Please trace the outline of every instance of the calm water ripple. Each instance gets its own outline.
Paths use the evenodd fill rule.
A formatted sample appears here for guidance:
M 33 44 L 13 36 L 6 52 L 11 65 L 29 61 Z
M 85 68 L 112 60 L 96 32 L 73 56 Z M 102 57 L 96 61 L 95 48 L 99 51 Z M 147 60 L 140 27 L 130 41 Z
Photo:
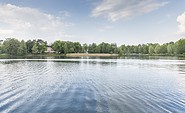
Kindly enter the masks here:
M 0 112 L 5 113 L 59 113 L 63 112 L 68 113 L 126 113 L 159 113 L 174 112 L 181 113 L 185 112 L 185 60 L 156 60 L 126 59 L 46 59 L 38 59 L 32 60 L 26 59 L 12 59 L 6 60 L 0 59 Z

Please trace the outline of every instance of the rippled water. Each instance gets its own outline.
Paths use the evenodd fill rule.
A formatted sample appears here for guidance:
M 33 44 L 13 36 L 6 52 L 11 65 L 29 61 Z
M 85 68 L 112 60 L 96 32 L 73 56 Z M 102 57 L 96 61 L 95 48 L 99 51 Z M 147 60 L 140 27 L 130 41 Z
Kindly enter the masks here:
M 69 113 L 81 113 L 85 112 L 96 113 L 140 113 L 144 112 L 149 113 L 153 112 L 157 113 L 166 112 L 185 112 L 185 60 L 150 60 L 128 59 L 67 59 L 59 60 L 55 59 L 51 60 L 38 59 L 32 60 L 0 60 L 0 112 L 9 113 L 56 113 L 60 112 Z

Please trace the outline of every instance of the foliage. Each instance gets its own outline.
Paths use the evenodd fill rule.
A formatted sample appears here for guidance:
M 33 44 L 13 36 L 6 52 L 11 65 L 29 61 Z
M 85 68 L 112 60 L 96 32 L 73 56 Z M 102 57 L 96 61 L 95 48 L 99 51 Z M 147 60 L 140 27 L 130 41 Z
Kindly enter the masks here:
M 4 52 L 10 55 L 18 55 L 18 50 L 20 46 L 20 41 L 16 40 L 18 39 L 12 38 L 8 38 L 4 41 L 3 46 Z
M 27 48 L 26 44 L 24 40 L 23 39 L 20 43 L 20 47 L 18 49 L 18 53 L 16 54 L 21 55 L 26 55 L 27 53 Z
M 0 55 L 3 51 L 2 48 L 3 50 L 3 45 L 2 42 L 4 41 L 0 40 Z
M 168 44 L 167 48 L 167 52 L 170 54 L 173 54 L 174 52 L 174 44 Z
M 27 48 L 27 52 L 30 53 L 32 53 L 32 49 L 34 45 L 36 42 L 36 40 L 31 41 L 33 40 L 28 40 L 26 43 Z
M 88 51 L 88 45 L 87 44 L 83 44 L 82 48 L 82 52 L 85 53 L 89 52 Z
M 155 50 L 154 50 L 156 54 L 159 54 L 161 49 L 161 46 L 158 44 L 155 48 Z
M 117 44 L 115 43 L 107 43 L 103 42 L 99 44 L 94 43 L 87 45 L 89 44 L 84 44 L 82 45 L 78 42 L 64 41 L 58 40 L 54 42 L 51 46 L 54 51 L 59 54 L 78 53 L 100 53 L 105 54 L 103 53 L 112 54 L 128 55 L 143 54 L 156 54 L 160 55 L 160 54 L 164 55 L 169 54 L 169 55 L 178 54 L 185 54 L 185 39 L 181 39 L 174 43 L 175 42 L 171 42 L 167 43 L 161 45 L 156 43 L 141 44 L 137 45 L 125 45 L 117 46 Z M 23 39 L 20 43 L 20 41 L 14 38 L 7 38 L 6 40 L 2 41 L 0 41 L 0 53 L 4 53 L 10 55 L 26 55 L 27 53 L 32 54 L 30 53 L 37 54 L 42 54 L 46 51 L 47 47 L 48 46 L 46 41 L 40 39 L 36 40 L 29 40 L 25 42 Z
M 177 54 L 181 54 L 185 53 L 185 39 L 182 39 L 178 40 L 175 44 L 175 51 Z
M 149 47 L 149 54 L 154 54 L 154 48 L 151 44 Z
M 32 52 L 33 54 L 37 54 L 38 52 L 38 47 L 36 43 L 35 43 L 32 48 Z
M 59 41 L 55 41 L 52 45 L 52 48 L 58 53 L 62 54 L 73 53 L 78 53 L 82 52 L 82 47 L 80 43 L 78 42 L 63 41 L 57 40 Z

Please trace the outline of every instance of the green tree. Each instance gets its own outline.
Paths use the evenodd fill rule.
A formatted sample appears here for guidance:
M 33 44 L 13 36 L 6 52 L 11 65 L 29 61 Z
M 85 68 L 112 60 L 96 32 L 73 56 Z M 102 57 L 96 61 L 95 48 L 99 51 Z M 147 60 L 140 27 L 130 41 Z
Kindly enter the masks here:
M 47 42 L 43 40 L 39 39 L 36 41 L 36 42 L 38 49 L 38 53 L 44 53 L 46 51 L 47 47 Z
M 149 47 L 149 54 L 153 54 L 154 52 L 154 48 L 151 44 Z
M 100 45 L 96 46 L 95 51 L 95 53 L 100 53 L 100 46 L 98 46 Z
M 44 53 L 46 51 L 47 47 L 46 43 L 42 42 L 44 43 L 41 43 L 39 51 L 41 52 L 39 53 Z
M 160 53 L 165 54 L 167 53 L 167 44 L 163 44 L 162 46 L 161 44 Z
M 69 49 L 70 53 L 74 53 L 74 48 L 71 48 Z
M 161 46 L 158 44 L 155 48 L 155 50 L 154 50 L 156 54 L 159 54 L 161 49 Z
M 75 53 L 80 53 L 82 51 L 82 47 L 80 43 L 78 42 L 74 42 L 74 49 Z
M 145 44 L 142 45 L 143 50 L 143 54 L 149 54 L 149 46 Z
M 3 43 L 2 45 L 3 40 L 0 40 L 0 55 L 3 51 Z
M 134 53 L 137 53 L 138 55 L 139 51 L 139 47 L 138 46 L 134 46 L 134 51 L 133 49 Z
M 59 53 L 60 51 L 60 45 L 61 41 L 57 40 L 59 41 L 55 41 L 52 45 L 53 50 L 54 50 Z
M 96 49 L 97 47 L 96 43 L 93 43 L 89 45 L 88 50 L 89 53 L 96 53 Z
M 87 44 L 83 44 L 82 49 L 83 52 L 86 53 L 88 52 L 88 45 Z
M 61 54 L 64 53 L 63 46 L 64 44 L 65 43 L 59 40 L 57 41 L 55 41 L 52 45 L 52 47 L 56 52 Z
M 36 42 L 36 40 L 31 41 L 33 40 L 28 40 L 26 43 L 27 48 L 27 52 L 30 53 L 32 53 L 32 50 L 33 46 Z
M 113 44 L 111 48 L 111 44 L 102 42 L 102 43 L 98 45 L 100 50 L 100 53 L 112 53 L 113 52 L 115 47 L 113 46 L 117 46 Z
M 22 40 L 20 44 L 20 47 L 18 49 L 18 55 L 26 55 L 27 53 L 27 48 L 26 44 L 24 40 Z
M 67 42 L 66 44 L 65 42 L 64 47 L 64 54 L 67 54 L 68 52 Z
M 18 55 L 18 48 L 20 47 L 20 43 L 17 39 L 13 38 L 9 38 L 5 40 L 3 44 L 3 48 L 5 52 L 6 53 L 10 55 Z
M 126 46 L 125 45 L 121 45 L 119 48 L 119 54 L 122 55 L 126 54 Z
M 175 44 L 175 51 L 177 54 L 181 54 L 185 53 L 185 39 L 182 39 L 178 40 Z
M 38 47 L 36 43 L 33 45 L 32 52 L 32 53 L 36 54 L 40 51 L 38 51 Z
M 168 44 L 167 49 L 167 50 L 169 54 L 173 54 L 174 52 L 174 45 L 172 44 Z
M 110 52 L 109 53 L 113 54 L 114 52 L 115 54 L 118 53 L 117 43 L 116 45 L 116 43 L 112 43 L 111 45 L 110 43 Z

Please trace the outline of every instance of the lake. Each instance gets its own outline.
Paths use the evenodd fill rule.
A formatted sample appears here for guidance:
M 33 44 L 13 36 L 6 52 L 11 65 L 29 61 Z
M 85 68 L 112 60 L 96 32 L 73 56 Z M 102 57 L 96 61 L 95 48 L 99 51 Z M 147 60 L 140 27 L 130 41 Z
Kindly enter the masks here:
M 176 58 L 160 58 L 154 59 L 126 58 L 119 58 L 115 59 L 0 59 L 0 113 L 60 113 L 62 112 L 67 113 L 140 113 L 153 113 L 179 112 L 177 113 L 185 112 L 185 60 L 180 60 Z

